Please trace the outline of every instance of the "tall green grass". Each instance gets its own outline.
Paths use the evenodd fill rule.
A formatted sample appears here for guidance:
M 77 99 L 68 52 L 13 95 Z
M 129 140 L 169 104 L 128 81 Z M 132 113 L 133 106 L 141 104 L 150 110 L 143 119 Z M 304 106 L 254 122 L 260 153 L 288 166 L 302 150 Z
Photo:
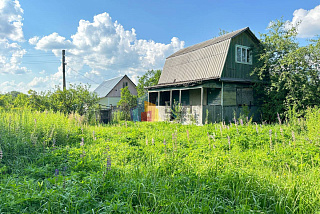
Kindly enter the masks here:
M 114 125 L 87 126 L 78 115 L 65 116 L 59 113 L 23 111 L 0 112 L 0 145 L 3 155 L 0 165 L 0 212 L 23 213 L 175 213 L 316 213 L 320 211 L 320 187 L 319 108 L 309 109 L 306 119 L 301 119 L 286 123 L 270 125 L 243 122 L 243 124 L 211 124 L 203 126 L 185 126 L 173 123 L 140 123 L 126 122 Z

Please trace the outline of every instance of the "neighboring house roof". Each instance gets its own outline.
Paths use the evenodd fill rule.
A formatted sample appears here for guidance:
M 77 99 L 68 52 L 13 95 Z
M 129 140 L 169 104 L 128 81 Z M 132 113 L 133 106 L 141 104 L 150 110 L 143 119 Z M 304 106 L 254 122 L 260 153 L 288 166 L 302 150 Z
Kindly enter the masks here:
M 122 76 L 118 77 L 103 81 L 94 91 L 97 94 L 99 98 L 104 97 L 106 97 L 115 86 L 127 75 Z
M 231 40 L 231 39 L 244 32 L 247 31 L 249 35 L 254 41 L 259 42 L 259 41 L 251 31 L 248 27 L 217 37 L 195 45 L 182 49 L 176 52 L 167 58 L 161 75 L 159 80 L 158 85 L 152 87 L 160 87 L 168 85 L 179 84 L 203 80 L 216 79 L 221 78 L 221 76 L 228 52 Z

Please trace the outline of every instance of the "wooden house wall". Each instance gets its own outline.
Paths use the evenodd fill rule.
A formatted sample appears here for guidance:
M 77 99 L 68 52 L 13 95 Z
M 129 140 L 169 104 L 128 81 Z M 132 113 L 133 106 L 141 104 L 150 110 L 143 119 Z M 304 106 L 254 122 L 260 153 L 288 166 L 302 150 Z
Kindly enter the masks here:
M 231 78 L 250 79 L 254 79 L 250 75 L 253 69 L 253 64 L 255 63 L 256 59 L 255 60 L 253 53 L 252 65 L 249 64 L 237 63 L 235 59 L 236 55 L 236 45 L 240 45 L 249 47 L 253 48 L 257 48 L 256 44 L 251 37 L 247 32 L 245 32 L 233 38 L 232 38 L 228 52 L 225 64 L 222 73 L 221 78 Z
M 126 75 L 110 92 L 107 96 L 108 97 L 121 97 L 121 90 L 123 87 L 123 83 L 126 82 L 128 83 L 128 88 L 131 94 L 136 95 L 137 95 L 137 92 L 136 87 L 132 82 Z

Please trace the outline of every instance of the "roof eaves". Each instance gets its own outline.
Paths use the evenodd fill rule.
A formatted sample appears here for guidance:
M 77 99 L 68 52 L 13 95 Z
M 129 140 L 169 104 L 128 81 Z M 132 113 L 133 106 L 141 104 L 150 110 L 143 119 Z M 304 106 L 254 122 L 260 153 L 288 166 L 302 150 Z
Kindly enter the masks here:
M 219 77 L 213 77 L 209 78 L 206 78 L 200 79 L 189 81 L 184 81 L 172 83 L 165 83 L 152 86 L 146 87 L 144 88 L 147 89 L 151 89 L 164 87 L 177 86 L 185 85 L 185 86 L 187 85 L 200 84 L 204 81 L 215 80 L 221 78 Z

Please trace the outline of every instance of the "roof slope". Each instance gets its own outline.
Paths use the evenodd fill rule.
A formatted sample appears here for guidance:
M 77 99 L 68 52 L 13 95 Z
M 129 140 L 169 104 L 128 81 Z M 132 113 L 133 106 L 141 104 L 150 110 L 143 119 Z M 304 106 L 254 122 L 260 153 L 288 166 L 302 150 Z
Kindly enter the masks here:
M 231 39 L 242 33 L 246 31 L 250 34 L 253 39 L 259 41 L 250 30 L 248 27 L 226 34 L 186 48 L 180 50 L 176 52 L 167 58 L 161 75 L 158 84 L 159 86 L 164 85 L 175 83 L 188 82 L 198 80 L 204 80 L 211 79 L 220 78 L 226 59 L 230 45 Z
M 125 77 L 126 76 L 121 76 L 119 77 L 118 77 L 103 81 L 94 91 L 98 96 L 99 98 L 104 97 L 106 97 L 110 92 L 121 80 L 121 79 Z

